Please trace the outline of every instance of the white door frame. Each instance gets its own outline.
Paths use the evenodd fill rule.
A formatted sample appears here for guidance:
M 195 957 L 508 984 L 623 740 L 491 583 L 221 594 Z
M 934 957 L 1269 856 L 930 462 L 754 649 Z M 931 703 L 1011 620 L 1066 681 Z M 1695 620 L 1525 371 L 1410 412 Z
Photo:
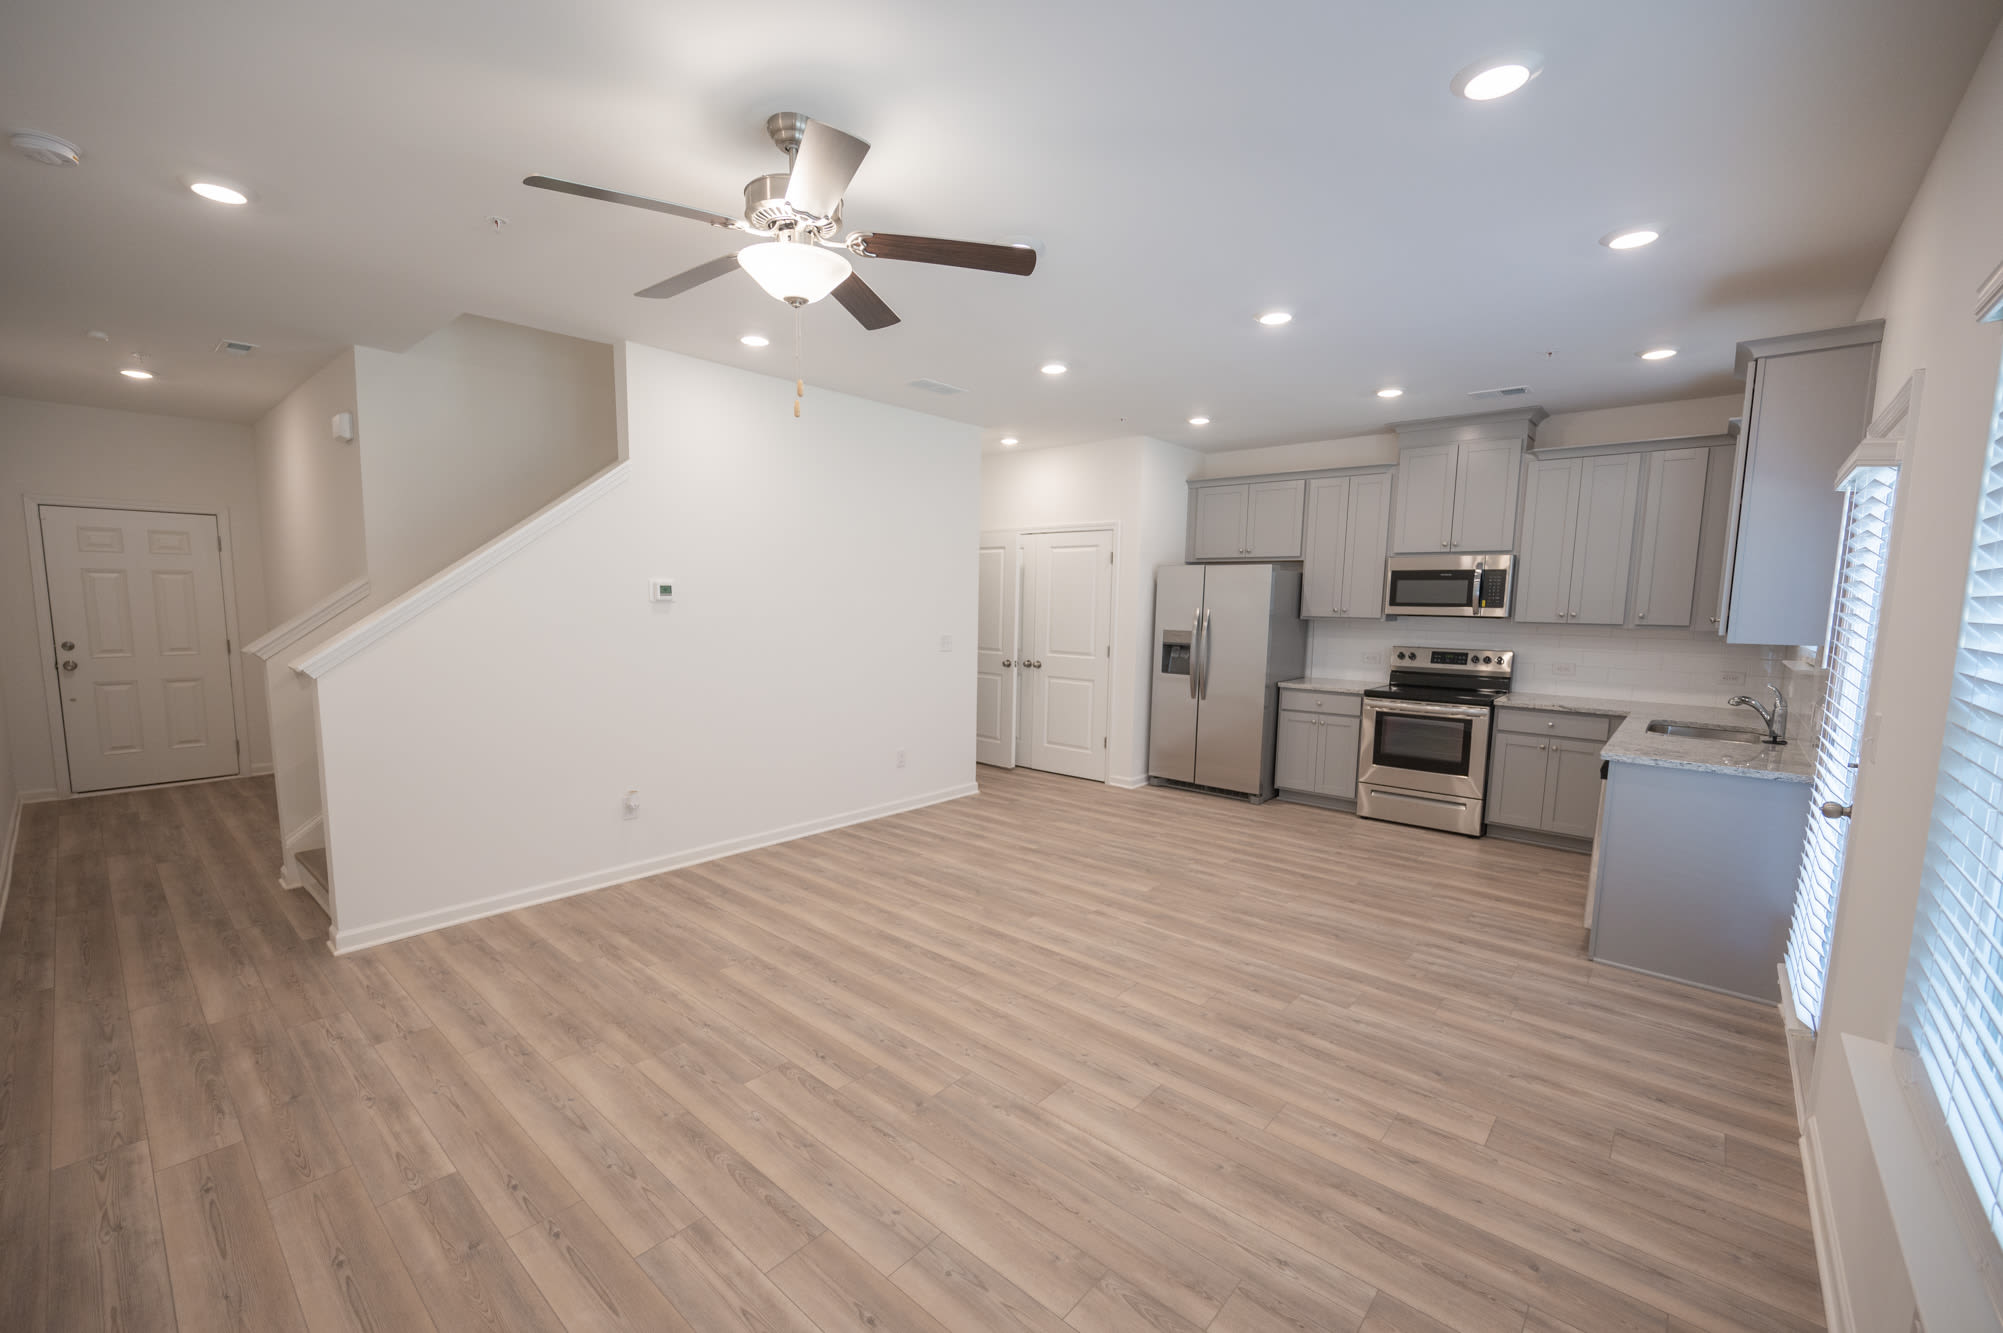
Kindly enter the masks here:
M 1029 525 L 1017 528 L 1000 528 L 985 530 L 982 535 L 1010 537 L 1019 544 L 1022 538 L 1035 535 L 1101 531 L 1112 533 L 1112 559 L 1107 568 L 1110 648 L 1119 649 L 1119 558 L 1122 551 L 1121 526 L 1117 519 L 1108 521 Z M 1115 652 L 1108 652 L 1108 704 L 1107 729 L 1102 741 L 1107 757 L 1105 784 L 1112 785 L 1113 771 L 1110 755 L 1110 733 L 1112 722 L 1111 694 L 1115 680 Z M 1017 728 L 1016 766 L 1022 767 L 1020 727 L 1023 711 L 1018 693 L 1016 716 Z M 1022 598 L 1018 592 L 1016 640 L 1019 651 L 1023 645 Z M 1018 569 L 1021 563 L 1018 549 Z
M 234 543 L 227 506 L 182 505 L 160 502 L 138 502 L 30 494 L 23 496 L 31 581 L 34 594 L 45 705 L 57 795 L 74 796 L 61 709 L 60 687 L 53 667 L 55 642 L 39 508 L 46 506 L 189 514 L 214 517 L 222 543 L 221 562 L 228 664 L 238 747 L 237 777 L 248 776 L 251 766 L 247 701 L 241 659 L 245 643 L 238 624 Z

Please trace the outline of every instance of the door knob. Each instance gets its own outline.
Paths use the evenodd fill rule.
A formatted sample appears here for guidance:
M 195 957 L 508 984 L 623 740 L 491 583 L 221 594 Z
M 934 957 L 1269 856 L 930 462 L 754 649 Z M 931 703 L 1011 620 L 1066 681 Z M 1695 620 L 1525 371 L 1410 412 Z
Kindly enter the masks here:
M 65 659 L 61 664 L 61 669 L 66 672 L 74 672 L 77 668 L 77 661 L 70 659 Z
M 1030 665 L 1036 669 L 1040 669 L 1042 665 L 1040 660 L 1035 660 Z
M 1009 668 L 1015 664 L 1009 659 L 1004 659 L 1000 665 L 1004 668 Z
M 1843 804 L 1832 800 L 1824 802 L 1820 807 L 1820 813 L 1826 818 L 1831 820 L 1850 817 L 1854 808 L 1848 804 Z
M 75 644 L 71 641 L 63 641 L 59 646 L 63 652 L 69 652 L 75 650 Z

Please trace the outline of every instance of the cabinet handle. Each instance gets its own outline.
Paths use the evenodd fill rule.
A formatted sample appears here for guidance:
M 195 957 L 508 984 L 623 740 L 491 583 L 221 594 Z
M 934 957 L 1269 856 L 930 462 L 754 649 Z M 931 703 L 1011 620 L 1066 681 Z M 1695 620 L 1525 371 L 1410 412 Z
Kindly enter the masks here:
M 1637 620 L 1641 621 L 1646 619 L 1646 611 L 1638 613 Z
M 1716 624 L 1720 623 L 1720 616 L 1709 616 L 1709 623 Z

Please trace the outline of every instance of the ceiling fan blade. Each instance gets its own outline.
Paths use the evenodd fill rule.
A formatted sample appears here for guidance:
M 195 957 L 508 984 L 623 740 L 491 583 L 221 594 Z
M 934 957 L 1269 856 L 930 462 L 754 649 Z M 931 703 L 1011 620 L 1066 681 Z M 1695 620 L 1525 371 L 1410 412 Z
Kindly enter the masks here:
M 523 184 L 536 188 L 656 211 L 707 223 L 712 226 L 742 229 L 742 221 L 724 215 L 644 197 L 539 175 L 524 177 Z
M 797 209 L 817 217 L 831 217 L 869 149 L 868 143 L 818 121 L 809 120 L 794 159 L 786 196 L 787 201 Z
M 878 232 L 858 233 L 852 244 L 857 253 L 872 257 L 959 267 L 1024 276 L 1032 275 L 1037 261 L 1036 251 L 1026 247 L 961 241 Z
M 848 278 L 834 288 L 831 294 L 866 330 L 874 331 L 902 322 L 874 290 L 869 287 L 859 275 L 852 272 Z
M 739 263 L 737 255 L 733 253 L 709 261 L 636 292 L 634 296 L 652 299 L 662 299 L 673 297 L 738 269 Z

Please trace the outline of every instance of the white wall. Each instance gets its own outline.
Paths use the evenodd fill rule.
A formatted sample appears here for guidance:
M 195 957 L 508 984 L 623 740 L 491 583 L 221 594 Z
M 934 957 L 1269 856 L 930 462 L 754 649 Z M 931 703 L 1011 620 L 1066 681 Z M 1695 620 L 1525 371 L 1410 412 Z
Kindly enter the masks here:
M 858 818 L 971 792 L 979 468 L 977 429 L 821 390 L 794 420 L 791 383 L 629 344 L 620 349 L 624 482 L 318 681 L 328 825 L 335 880 L 337 945 L 344 948 Z M 649 603 L 646 586 L 657 575 L 676 579 L 674 603 Z M 621 796 L 638 788 L 641 816 L 622 820 Z
M 232 539 L 232 563 L 224 572 L 234 582 L 238 619 L 236 672 L 244 684 L 249 720 L 244 745 L 254 767 L 270 763 L 261 677 L 240 648 L 267 627 L 256 470 L 251 429 L 242 425 L 0 397 L 0 683 L 11 746 L 12 781 L 21 792 L 40 793 L 56 789 L 53 743 L 61 726 L 48 717 L 43 675 L 45 648 L 38 625 L 29 562 L 29 543 L 40 538 L 29 530 L 22 498 L 28 494 L 115 505 L 157 505 L 228 514 Z
M 336 413 L 356 411 L 356 361 L 353 349 L 344 351 L 283 399 L 255 427 L 259 504 L 265 533 L 264 573 L 271 624 L 284 624 L 367 570 L 364 540 L 361 444 L 333 439 L 330 420 Z
M 1976 289 L 2003 257 L 2003 173 L 1997 169 L 1996 145 L 2003 140 L 2003 34 L 1989 45 L 1858 318 L 1887 321 L 1877 386 L 1881 409 L 1917 368 L 1925 371 L 1923 399 L 1907 465 L 1902 470 L 1869 708 L 1874 716 L 1858 777 L 1834 948 L 1809 1104 L 1824 1141 L 1831 1203 L 1863 1328 L 1905 1329 L 1911 1322 L 1912 1301 L 1881 1189 L 1875 1179 L 1839 1034 L 1848 1032 L 1886 1043 L 1895 1035 L 1973 536 L 1978 487 L 1994 416 L 2003 327 L 1974 322 Z
M 1102 523 L 1118 526 L 1120 547 L 1115 596 L 1115 639 L 1110 681 L 1109 782 L 1136 786 L 1145 782 L 1155 570 L 1162 564 L 1182 563 L 1186 542 L 1187 480 L 1198 458 L 1193 452 L 1146 437 L 1125 438 L 1019 453 L 988 454 L 981 461 L 980 527 L 987 532 Z
M 363 347 L 353 351 L 359 403 L 361 492 L 372 605 L 388 601 L 485 543 L 615 460 L 617 445 L 612 346 L 464 315 L 401 354 Z M 355 576 L 351 573 L 327 583 L 322 594 Z

